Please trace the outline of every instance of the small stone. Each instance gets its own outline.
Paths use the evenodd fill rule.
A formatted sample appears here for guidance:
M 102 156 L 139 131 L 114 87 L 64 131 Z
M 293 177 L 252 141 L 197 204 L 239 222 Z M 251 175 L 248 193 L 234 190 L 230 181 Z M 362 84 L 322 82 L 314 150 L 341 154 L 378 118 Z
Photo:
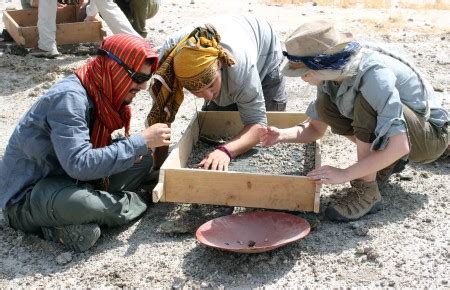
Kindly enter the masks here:
M 429 173 L 425 172 L 421 172 L 423 173 L 420 173 L 420 177 L 425 178 L 429 178 L 430 177 Z
M 202 282 L 200 286 L 203 288 L 206 288 L 210 286 L 210 283 L 206 282 Z
M 448 280 L 445 280 L 445 279 L 441 281 L 442 286 L 443 285 L 447 285 L 448 284 Z
M 364 226 L 364 223 L 359 221 L 354 221 L 349 223 L 351 228 L 354 229 Z
M 368 234 L 369 230 L 367 227 L 360 227 L 353 229 L 353 233 L 358 236 L 366 236 Z
M 367 259 L 370 260 L 374 261 L 375 260 L 379 257 L 379 256 L 380 255 L 373 250 L 369 250 L 371 251 L 367 252 Z
M 364 253 L 367 254 L 372 251 L 373 251 L 373 248 L 369 246 L 364 246 Z
M 358 246 L 355 250 L 356 254 L 362 254 L 366 253 L 364 251 L 364 246 Z
M 399 174 L 399 179 L 403 181 L 409 181 L 413 180 L 413 176 L 404 174 Z
M 72 254 L 69 252 L 64 252 L 56 257 L 56 263 L 59 265 L 64 265 L 72 261 Z

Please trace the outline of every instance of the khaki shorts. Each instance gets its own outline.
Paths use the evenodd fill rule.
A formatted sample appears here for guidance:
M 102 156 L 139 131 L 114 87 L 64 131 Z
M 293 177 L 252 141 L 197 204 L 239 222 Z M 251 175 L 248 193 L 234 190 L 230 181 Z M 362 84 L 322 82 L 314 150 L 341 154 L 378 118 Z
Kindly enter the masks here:
M 345 118 L 339 111 L 336 105 L 330 99 L 328 95 L 324 94 L 319 97 L 316 102 L 316 109 L 321 120 L 330 126 L 333 133 L 349 136 L 355 136 L 357 139 L 367 143 L 372 143 L 375 139 L 375 130 L 377 122 L 377 116 L 376 112 L 369 104 L 362 95 L 357 95 L 355 99 L 353 119 Z M 431 162 L 439 158 L 446 150 L 449 142 L 448 129 L 448 123 L 443 127 L 439 128 L 424 119 L 425 118 L 404 105 L 403 110 L 404 117 L 406 121 L 410 146 L 410 152 L 408 158 L 413 161 L 423 163 Z

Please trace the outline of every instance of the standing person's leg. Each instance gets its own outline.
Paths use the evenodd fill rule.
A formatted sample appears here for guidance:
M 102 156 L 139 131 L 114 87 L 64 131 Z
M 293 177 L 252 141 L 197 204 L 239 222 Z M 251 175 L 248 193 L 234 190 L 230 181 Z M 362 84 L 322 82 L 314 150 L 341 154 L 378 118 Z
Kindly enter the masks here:
M 267 112 L 268 111 L 285 111 L 287 102 L 287 94 L 285 90 L 285 78 L 280 72 L 278 66 L 274 71 L 270 72 L 262 81 L 262 86 L 265 102 Z
M 22 9 L 31 9 L 32 7 L 30 3 L 30 0 L 21 0 L 21 3 Z
M 145 156 L 143 160 L 125 172 L 110 177 L 110 192 L 97 190 L 89 183 L 77 182 L 66 176 L 62 176 L 46 178 L 38 182 L 30 192 L 20 201 L 6 208 L 6 213 L 12 227 L 30 233 L 43 234 L 45 239 L 61 242 L 66 246 L 76 251 L 83 251 L 89 248 L 96 242 L 100 235 L 100 229 L 98 225 L 103 225 L 111 227 L 123 225 L 140 216 L 147 208 L 145 202 L 134 192 L 124 190 L 135 190 L 148 175 L 152 164 L 151 157 Z
M 161 5 L 161 0 L 147 0 L 148 3 L 147 8 L 147 19 L 150 19 L 154 17 L 157 13 L 158 12 Z
M 134 29 L 131 24 L 126 13 L 130 13 L 127 10 L 128 4 L 123 4 L 125 3 L 119 1 L 116 3 L 111 0 L 90 0 L 97 8 L 101 16 L 107 24 L 111 30 L 113 34 L 125 33 L 140 36 Z M 123 11 L 121 7 L 126 7 L 124 9 Z M 122 3 L 121 6 L 118 3 Z
M 130 7 L 130 21 L 133 27 L 144 39 L 147 35 L 146 24 L 146 20 L 151 18 L 156 15 L 159 9 L 160 5 L 160 0 L 132 0 L 129 5 Z
M 38 8 L 38 20 L 37 24 L 39 36 L 38 45 L 38 50 L 32 53 L 33 56 L 42 57 L 53 57 L 59 54 L 56 44 L 56 24 L 57 4 L 57 0 L 40 0 Z

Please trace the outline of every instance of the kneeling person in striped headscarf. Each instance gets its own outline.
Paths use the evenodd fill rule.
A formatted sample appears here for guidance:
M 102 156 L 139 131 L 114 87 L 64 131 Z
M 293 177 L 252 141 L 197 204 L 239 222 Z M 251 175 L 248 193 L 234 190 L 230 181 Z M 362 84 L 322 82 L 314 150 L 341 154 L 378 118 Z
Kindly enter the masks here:
M 284 111 L 286 107 L 285 81 L 279 71 L 279 67 L 283 58 L 280 42 L 269 23 L 262 19 L 243 16 L 218 16 L 193 29 L 188 27 L 169 37 L 161 48 L 159 66 L 150 89 L 154 102 L 148 117 L 149 125 L 159 122 L 172 123 L 184 98 L 183 87 L 197 97 L 205 100 L 203 110 L 213 111 L 238 110 L 244 127 L 241 132 L 225 145 L 219 146 L 205 157 L 200 164 L 204 169 L 227 170 L 230 160 L 252 148 L 259 141 L 257 129 L 267 125 L 266 111 Z M 162 161 L 167 154 L 167 148 L 161 147 L 157 151 L 162 152 Z
M 140 216 L 147 209 L 146 194 L 136 193 L 139 187 L 146 183 L 152 166 L 152 159 L 148 149 L 170 144 L 170 128 L 165 124 L 156 124 L 133 135 L 129 135 L 131 114 L 129 105 L 139 91 L 147 89 L 148 81 L 155 70 L 158 61 L 156 51 L 140 37 L 124 34 L 117 34 L 104 40 L 96 56 L 70 76 L 57 83 L 46 92 L 21 119 L 10 139 L 4 155 L 0 162 L 0 206 L 9 225 L 15 229 L 40 235 L 46 239 L 56 241 L 75 251 L 83 251 L 93 246 L 100 236 L 100 226 L 121 226 Z M 112 131 L 125 128 L 125 138 L 111 141 Z

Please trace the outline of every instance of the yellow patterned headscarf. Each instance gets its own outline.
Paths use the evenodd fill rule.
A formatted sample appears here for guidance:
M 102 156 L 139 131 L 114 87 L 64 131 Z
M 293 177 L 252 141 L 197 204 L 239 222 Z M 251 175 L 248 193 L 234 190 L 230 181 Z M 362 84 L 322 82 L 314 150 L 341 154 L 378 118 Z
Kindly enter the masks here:
M 147 117 L 147 122 L 150 126 L 156 123 L 172 123 L 179 108 L 184 99 L 183 88 L 193 91 L 198 90 L 212 82 L 216 73 L 218 64 L 217 60 L 221 60 L 223 65 L 230 66 L 236 63 L 230 52 L 220 46 L 220 36 L 212 25 L 206 24 L 205 27 L 198 27 L 185 37 L 170 50 L 166 52 L 159 63 L 159 67 L 153 77 L 153 82 L 150 87 L 150 92 L 154 98 L 152 108 Z

